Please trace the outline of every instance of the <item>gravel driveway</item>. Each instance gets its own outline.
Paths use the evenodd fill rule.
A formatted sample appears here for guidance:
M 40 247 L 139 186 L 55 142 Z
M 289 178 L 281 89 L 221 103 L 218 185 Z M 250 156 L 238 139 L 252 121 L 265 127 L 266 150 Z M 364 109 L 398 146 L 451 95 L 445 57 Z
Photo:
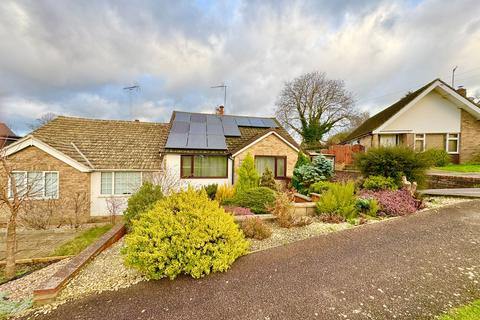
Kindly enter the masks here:
M 480 297 L 480 201 L 471 201 L 436 210 L 431 210 L 410 216 L 317 237 L 243 257 L 237 261 L 229 272 L 210 276 L 200 280 L 182 277 L 174 281 L 167 280 L 143 282 L 128 288 L 113 292 L 106 292 L 60 306 L 50 314 L 40 316 L 35 319 L 273 319 L 429 319 L 447 309 Z

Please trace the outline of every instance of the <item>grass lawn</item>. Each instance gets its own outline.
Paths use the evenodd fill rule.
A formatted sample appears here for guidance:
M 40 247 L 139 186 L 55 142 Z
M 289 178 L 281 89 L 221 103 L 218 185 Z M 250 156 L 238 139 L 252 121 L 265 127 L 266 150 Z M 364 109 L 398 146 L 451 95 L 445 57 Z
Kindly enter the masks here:
M 472 303 L 462 307 L 451 310 L 448 314 L 440 317 L 439 320 L 473 320 L 480 319 L 480 300 L 477 300 L 473 302 Z
M 433 169 L 444 170 L 442 171 L 462 172 L 480 172 L 480 164 L 452 164 L 442 167 L 436 167 Z
M 51 255 L 55 256 L 76 255 L 86 248 L 105 233 L 111 229 L 112 225 L 109 224 L 104 226 L 94 227 L 85 231 L 71 240 L 58 247 Z

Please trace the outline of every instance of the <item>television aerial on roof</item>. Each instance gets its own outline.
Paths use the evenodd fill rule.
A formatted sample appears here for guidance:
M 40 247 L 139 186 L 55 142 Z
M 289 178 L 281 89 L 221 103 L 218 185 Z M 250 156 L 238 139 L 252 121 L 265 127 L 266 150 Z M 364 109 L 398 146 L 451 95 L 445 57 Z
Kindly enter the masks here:
M 140 86 L 138 83 L 134 83 L 133 85 L 124 87 L 123 90 L 127 92 L 128 93 L 129 101 L 129 116 L 132 120 L 132 110 L 133 98 L 133 94 L 136 93 L 140 92 L 141 87 Z
M 223 88 L 224 90 L 224 101 L 223 106 L 226 107 L 226 100 L 227 90 L 227 86 L 224 82 L 222 85 L 213 86 L 210 88 Z

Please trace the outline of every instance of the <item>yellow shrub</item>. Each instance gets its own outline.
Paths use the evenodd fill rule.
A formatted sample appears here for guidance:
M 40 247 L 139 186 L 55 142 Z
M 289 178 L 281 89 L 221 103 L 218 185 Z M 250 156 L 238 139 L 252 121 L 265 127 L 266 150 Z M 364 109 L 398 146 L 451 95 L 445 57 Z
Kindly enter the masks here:
M 190 189 L 177 193 L 158 201 L 152 209 L 141 215 L 139 219 L 133 222 L 132 232 L 126 236 L 125 241 L 126 246 L 123 250 L 126 264 L 138 270 L 152 280 L 166 277 L 173 279 L 181 273 L 188 274 L 195 278 L 199 278 L 212 272 L 226 271 L 237 258 L 247 253 L 249 245 L 233 218 L 222 209 L 217 202 L 209 199 L 205 191 L 200 192 Z
M 230 199 L 234 197 L 236 192 L 235 188 L 236 187 L 225 184 L 218 186 L 217 191 L 215 196 L 215 200 L 222 204 L 225 199 Z

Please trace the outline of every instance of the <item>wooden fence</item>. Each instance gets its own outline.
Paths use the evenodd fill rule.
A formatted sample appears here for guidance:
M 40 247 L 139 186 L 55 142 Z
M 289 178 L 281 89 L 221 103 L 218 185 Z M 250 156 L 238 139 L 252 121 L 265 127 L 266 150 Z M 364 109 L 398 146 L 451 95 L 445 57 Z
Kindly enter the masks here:
M 355 153 L 363 152 L 365 148 L 361 145 L 333 145 L 326 149 L 322 149 L 321 152 L 323 154 L 331 154 L 335 156 L 335 160 L 336 164 L 350 165 L 353 164 L 354 156 Z

